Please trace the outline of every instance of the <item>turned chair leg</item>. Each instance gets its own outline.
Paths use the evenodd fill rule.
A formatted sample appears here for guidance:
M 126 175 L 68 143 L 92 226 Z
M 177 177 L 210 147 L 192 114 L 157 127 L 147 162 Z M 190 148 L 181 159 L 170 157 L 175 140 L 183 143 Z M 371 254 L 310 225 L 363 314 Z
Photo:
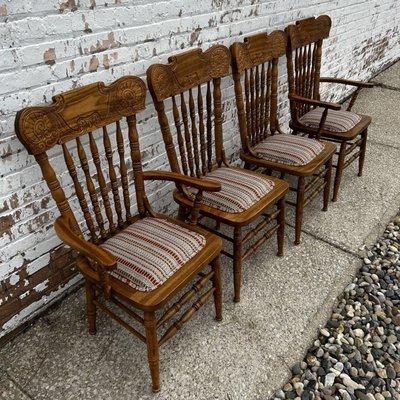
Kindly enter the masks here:
M 304 207 L 305 183 L 305 177 L 301 176 L 298 179 L 297 195 L 296 204 L 295 230 L 295 245 L 299 245 L 300 241 L 303 215 Z
M 183 205 L 179 205 L 178 211 L 178 215 L 177 219 L 184 222 L 186 219 L 187 213 L 187 209 Z
M 278 221 L 277 221 L 279 225 L 277 233 L 278 247 L 278 251 L 277 255 L 281 257 L 282 255 L 283 257 L 284 240 L 285 224 L 285 197 L 284 197 L 279 200 L 278 205 L 279 210 Z
M 332 167 L 332 156 L 326 164 L 325 166 L 326 170 L 325 178 L 324 179 L 325 183 L 323 197 L 323 211 L 327 211 L 329 202 L 330 192 L 331 183 Z
M 93 335 L 97 333 L 96 326 L 96 306 L 94 303 L 94 301 L 96 297 L 95 288 L 93 284 L 88 280 L 86 280 L 86 289 L 87 311 L 87 315 L 89 330 L 89 334 Z
M 144 323 L 146 335 L 147 351 L 148 357 L 148 361 L 151 375 L 152 383 L 152 390 L 154 394 L 160 391 L 159 361 L 159 348 L 157 336 L 157 330 L 155 312 L 144 312 Z
M 340 148 L 337 166 L 336 171 L 334 186 L 334 192 L 332 200 L 334 202 L 336 202 L 338 197 L 339 189 L 343 172 L 345 160 L 346 152 L 346 145 L 347 145 L 346 141 L 342 141 Z
M 218 255 L 212 262 L 211 264 L 214 272 L 213 278 L 214 296 L 214 301 L 216 314 L 216 318 L 214 318 L 218 321 L 222 321 L 222 296 L 221 273 L 221 269 L 220 256 Z
M 234 276 L 234 302 L 239 302 L 240 300 L 241 279 L 242 257 L 242 246 L 241 227 L 234 227 L 234 249 L 233 253 L 234 259 L 233 258 Z
M 367 142 L 367 133 L 368 133 L 367 129 L 363 132 L 362 137 L 363 139 L 361 144 L 360 147 L 359 163 L 359 167 L 358 176 L 360 177 L 362 176 L 365 158 Z

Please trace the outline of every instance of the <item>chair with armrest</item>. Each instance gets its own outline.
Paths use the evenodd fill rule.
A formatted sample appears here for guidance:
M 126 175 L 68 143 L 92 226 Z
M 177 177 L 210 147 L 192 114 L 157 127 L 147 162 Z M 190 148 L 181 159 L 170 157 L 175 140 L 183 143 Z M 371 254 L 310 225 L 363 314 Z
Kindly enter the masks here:
M 366 152 L 367 136 L 367 131 L 371 121 L 371 117 L 354 113 L 351 110 L 361 89 L 373 87 L 373 84 L 338 78 L 330 78 L 320 77 L 322 46 L 323 40 L 330 36 L 331 20 L 329 16 L 323 15 L 317 18 L 313 17 L 298 21 L 293 25 L 286 27 L 285 31 L 288 35 L 287 58 L 287 64 L 291 118 L 290 126 L 295 133 L 302 133 L 313 137 L 326 139 L 340 145 L 337 162 L 334 166 L 336 171 L 332 201 L 337 201 L 343 170 L 358 158 L 358 176 L 362 175 Z M 356 88 L 345 111 L 336 103 L 324 102 L 320 100 L 320 82 L 350 85 Z
M 136 125 L 136 114 L 145 108 L 146 86 L 138 77 L 126 76 L 107 86 L 102 83 L 96 83 L 54 96 L 52 105 L 26 108 L 17 114 L 15 126 L 19 138 L 38 163 L 61 215 L 55 222 L 55 230 L 60 239 L 78 253 L 76 264 L 85 279 L 89 333 L 96 334 L 96 310 L 102 310 L 146 344 L 154 393 L 160 390 L 159 365 L 159 347 L 175 334 L 210 298 L 214 298 L 217 321 L 222 319 L 220 268 L 219 256 L 222 244 L 218 237 L 196 226 L 202 193 L 220 191 L 220 183 L 170 172 L 156 171 L 143 172 Z M 189 224 L 155 213 L 150 205 L 143 186 L 146 180 L 166 180 L 191 186 L 195 192 L 193 212 Z M 177 293 L 195 279 L 195 284 L 157 319 L 156 313 L 175 297 Z M 61 148 L 65 164 L 53 162 L 47 153 L 55 147 Z M 119 308 L 134 324 L 127 322 L 110 307 L 110 302 Z M 67 199 L 64 189 L 77 195 Z M 185 312 L 177 320 L 177 312 L 186 308 Z M 136 199 L 137 211 L 136 216 L 132 211 Z M 165 331 L 160 338 L 157 334 L 161 329 Z M 83 216 L 80 224 L 78 214 Z M 73 212 L 74 207 L 82 211 Z M 60 182 L 66 182 L 62 189 Z M 171 325 L 165 330 L 166 323 Z
M 148 85 L 156 108 L 171 170 L 189 176 L 208 179 L 221 184 L 221 192 L 205 192 L 199 210 L 200 215 L 211 218 L 218 223 L 216 229 L 201 223 L 201 225 L 233 244 L 233 254 L 224 249 L 222 253 L 233 259 L 234 275 L 234 301 L 240 301 L 241 275 L 242 262 L 270 237 L 277 233 L 279 255 L 283 255 L 285 195 L 288 189 L 288 184 L 282 180 L 232 166 L 227 162 L 223 145 L 223 120 L 221 98 L 221 78 L 229 75 L 230 57 L 229 49 L 221 45 L 214 45 L 206 51 L 197 49 L 169 57 L 169 64 L 157 64 L 150 66 L 147 72 Z M 181 219 L 186 218 L 187 211 L 194 207 L 192 189 L 187 185 L 177 185 L 174 197 L 179 205 Z M 233 229 L 233 235 L 227 235 L 218 229 L 220 222 Z M 245 234 L 244 230 L 253 221 L 260 217 L 261 221 Z M 167 114 L 165 104 L 171 102 L 172 109 L 171 124 Z M 171 133 L 174 124 L 176 135 Z M 275 208 L 270 212 L 266 212 L 269 207 Z

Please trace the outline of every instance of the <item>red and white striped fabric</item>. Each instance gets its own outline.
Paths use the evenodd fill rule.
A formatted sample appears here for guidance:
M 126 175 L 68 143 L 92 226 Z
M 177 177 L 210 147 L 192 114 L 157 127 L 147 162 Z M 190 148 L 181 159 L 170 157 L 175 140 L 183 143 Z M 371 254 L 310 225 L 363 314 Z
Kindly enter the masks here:
M 239 213 L 247 210 L 272 190 L 274 186 L 274 182 L 260 174 L 255 175 L 244 170 L 233 168 L 229 168 L 221 167 L 207 174 L 205 178 L 221 183 L 221 191 L 217 192 L 203 192 L 203 203 L 211 207 L 216 208 L 222 211 L 232 213 Z
M 313 160 L 324 148 L 324 144 L 317 140 L 289 134 L 277 134 L 268 137 L 253 148 L 254 152 L 262 159 L 283 164 L 297 166 L 304 166 Z
M 139 291 L 152 291 L 162 284 L 202 249 L 207 244 L 204 236 L 161 218 L 144 218 L 134 223 L 105 242 L 100 246 L 106 249 L 116 257 L 117 265 L 111 275 Z
M 327 117 L 323 129 L 327 131 L 334 132 L 346 132 L 351 129 L 361 121 L 362 117 L 354 113 L 348 111 L 342 110 L 328 110 Z M 325 108 L 319 107 L 311 110 L 299 119 L 299 122 L 314 129 L 318 129 L 324 109 Z

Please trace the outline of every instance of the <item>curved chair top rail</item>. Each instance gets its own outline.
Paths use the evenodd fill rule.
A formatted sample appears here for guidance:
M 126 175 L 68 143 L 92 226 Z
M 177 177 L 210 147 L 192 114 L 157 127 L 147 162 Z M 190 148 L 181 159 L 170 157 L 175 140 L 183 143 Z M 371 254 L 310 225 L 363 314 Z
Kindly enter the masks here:
M 287 38 L 285 32 L 277 30 L 269 34 L 264 32 L 252 36 L 246 37 L 242 43 L 236 42 L 230 47 L 233 55 L 233 66 L 239 74 L 240 73 L 247 69 L 253 68 L 263 63 L 271 61 L 273 59 L 278 58 L 284 55 L 286 51 Z
M 290 25 L 285 28 L 285 33 L 286 32 L 290 39 L 290 43 L 292 50 L 299 48 L 324 39 L 328 37 L 330 32 L 331 26 L 331 18 L 327 15 L 323 15 L 316 18 L 314 17 L 304 19 L 296 22 L 296 24 Z
M 18 137 L 25 146 L 30 154 L 36 155 L 45 152 L 57 144 L 62 144 L 80 136 L 86 134 L 111 123 L 134 114 L 145 108 L 146 85 L 139 77 L 127 76 L 121 78 L 107 86 L 102 81 L 53 96 L 53 104 L 26 108 L 17 113 L 15 124 L 16 133 Z
M 222 45 L 214 45 L 207 50 L 195 49 L 176 55 L 169 57 L 168 64 L 155 64 L 149 67 L 147 71 L 147 76 L 149 88 L 155 100 L 162 101 L 172 96 L 186 91 L 192 88 L 217 78 L 223 77 L 229 75 L 230 59 L 230 52 L 228 48 Z

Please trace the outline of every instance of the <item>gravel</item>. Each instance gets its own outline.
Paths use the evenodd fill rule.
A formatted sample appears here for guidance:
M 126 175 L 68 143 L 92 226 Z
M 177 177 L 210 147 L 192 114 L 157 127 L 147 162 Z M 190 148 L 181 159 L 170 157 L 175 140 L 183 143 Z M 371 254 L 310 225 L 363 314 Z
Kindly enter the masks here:
M 383 235 L 376 243 L 372 249 L 366 252 L 363 264 L 353 282 L 347 286 L 325 327 L 320 330 L 319 336 L 308 351 L 303 361 L 295 364 L 292 368 L 292 378 L 272 396 L 272 399 L 316 400 L 323 399 L 332 400 L 336 399 L 355 400 L 400 400 L 400 214 L 387 227 Z

